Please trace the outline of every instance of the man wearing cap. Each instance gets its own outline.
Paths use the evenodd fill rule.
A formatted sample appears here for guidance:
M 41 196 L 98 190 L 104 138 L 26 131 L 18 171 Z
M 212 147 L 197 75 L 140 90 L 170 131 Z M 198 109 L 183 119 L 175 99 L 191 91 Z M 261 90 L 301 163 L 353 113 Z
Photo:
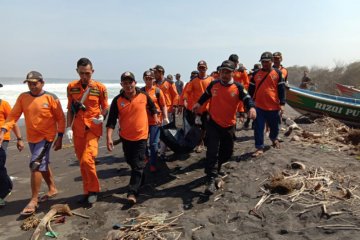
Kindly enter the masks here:
M 280 120 L 280 116 L 284 113 L 285 101 L 285 82 L 280 70 L 272 67 L 273 57 L 272 52 L 264 52 L 261 56 L 262 69 L 256 72 L 255 72 L 249 87 L 249 93 L 252 97 L 255 103 L 257 113 L 257 117 L 254 124 L 255 146 L 257 150 L 253 153 L 253 157 L 257 157 L 263 154 L 264 150 L 264 133 L 265 123 L 267 123 L 270 130 L 269 136 L 273 144 L 273 148 L 280 148 L 280 144 L 278 139 Z
M 127 162 L 131 168 L 131 175 L 127 197 L 129 202 L 133 204 L 136 203 L 136 197 L 143 182 L 143 171 L 145 164 L 144 159 L 146 146 L 149 130 L 147 109 L 149 110 L 156 124 L 159 124 L 160 122 L 157 116 L 157 110 L 155 105 L 149 96 L 149 95 L 137 88 L 134 74 L 130 72 L 124 72 L 121 76 L 121 81 L 122 91 L 113 100 L 110 107 L 109 117 L 106 125 L 107 129 L 107 147 L 110 152 L 114 147 L 112 135 L 118 119 L 120 124 L 119 136 L 121 136 L 124 155 Z
M 184 106 L 187 108 L 193 109 L 193 106 L 189 105 L 188 99 L 191 98 L 195 103 L 205 91 L 209 85 L 214 79 L 210 76 L 207 75 L 207 64 L 204 60 L 198 61 L 197 67 L 199 72 L 199 76 L 191 81 L 188 85 L 189 85 L 184 93 Z M 204 148 L 204 140 L 206 132 L 206 125 L 208 114 L 207 112 L 208 108 L 208 103 L 206 103 L 195 112 L 196 116 L 195 119 L 195 123 L 201 127 L 202 132 L 202 136 L 200 141 L 198 145 L 195 150 L 199 154 Z
M 143 75 L 143 79 L 145 83 L 145 87 L 141 88 L 141 90 L 147 93 L 155 105 L 158 113 L 157 121 L 156 122 L 149 110 L 147 110 L 147 114 L 149 126 L 149 146 L 151 147 L 146 146 L 146 158 L 149 159 L 150 169 L 151 173 L 156 171 L 156 164 L 160 134 L 160 125 L 163 117 L 167 123 L 168 121 L 167 108 L 164 95 L 161 89 L 154 85 L 155 78 L 154 77 L 154 73 L 150 70 L 146 70 Z
M 38 205 L 41 183 L 43 177 L 48 187 L 48 191 L 39 201 L 46 200 L 56 195 L 58 191 L 55 185 L 52 171 L 49 165 L 50 160 L 49 154 L 52 143 L 54 142 L 53 148 L 56 151 L 62 148 L 62 139 L 65 128 L 65 117 L 59 100 L 55 94 L 43 90 L 44 80 L 41 74 L 36 71 L 31 71 L 26 77 L 23 83 L 27 83 L 30 91 L 20 94 L 14 106 L 1 129 L 0 136 L 0 144 L 3 143 L 5 133 L 11 130 L 22 114 L 24 114 L 27 138 L 31 154 L 31 158 L 29 166 L 31 170 L 31 185 L 32 195 L 30 201 L 20 214 L 25 215 L 30 215 L 34 213 Z
M 164 94 L 168 112 L 168 117 L 169 121 L 173 122 L 175 118 L 175 108 L 178 106 L 179 102 L 179 96 L 177 92 L 176 87 L 173 81 L 166 78 L 164 78 L 165 71 L 163 67 L 160 65 L 156 65 L 155 67 L 150 70 L 154 70 L 155 81 L 155 85 L 160 88 L 163 92 Z M 160 153 L 160 158 L 165 160 L 165 156 L 166 146 L 161 140 Z M 163 122 L 164 124 L 165 125 L 170 123 L 166 121 L 166 119 L 165 118 Z
M 83 197 L 78 202 L 94 204 L 97 200 L 97 195 L 100 190 L 100 186 L 95 165 L 95 159 L 98 153 L 98 143 L 99 139 L 102 135 L 102 129 L 103 122 L 107 114 L 109 108 L 107 90 L 105 85 L 91 78 L 94 71 L 93 66 L 90 60 L 86 58 L 82 58 L 78 60 L 76 70 L 80 78 L 68 84 L 67 89 L 68 102 L 67 107 L 67 123 L 66 134 L 69 140 L 74 142 L 74 147 L 77 158 L 79 161 L 83 184 Z
M 0 206 L 4 206 L 5 204 L 5 200 L 4 200 L 10 193 L 12 189 L 12 182 L 10 178 L 7 173 L 6 166 L 5 168 L 6 158 L 6 153 L 10 138 L 10 132 L 8 132 L 4 135 L 3 139 L 4 139 L 1 145 L 0 150 L 0 202 Z M 0 99 L 0 127 L 4 124 L 7 117 L 10 113 L 11 112 L 11 108 L 10 104 L 6 101 L 2 99 Z M 22 139 L 20 130 L 17 124 L 17 122 L 14 126 L 13 131 L 16 136 L 17 140 L 17 147 L 20 152 L 24 148 L 24 144 Z M 0 84 L 0 87 L 2 87 L 2 84 Z
M 234 62 L 236 66 L 236 71 L 235 69 L 233 80 L 243 85 L 246 90 L 248 90 L 249 84 L 249 80 L 247 72 L 245 71 L 246 69 L 244 65 L 239 63 L 239 58 L 237 54 L 232 54 L 229 56 L 229 60 Z M 238 119 L 239 117 L 241 124 L 244 120 L 245 115 L 244 110 L 244 106 L 242 102 L 240 102 L 238 109 Z
M 282 64 L 281 66 L 282 59 L 283 61 L 282 54 L 281 52 L 274 52 L 273 55 L 273 59 L 274 63 L 273 64 L 273 68 L 275 68 L 279 69 L 282 73 L 282 75 L 286 84 L 288 84 L 287 77 L 288 79 L 288 70 L 284 67 L 283 66 Z
M 247 110 L 250 118 L 255 119 L 256 117 L 256 113 L 253 102 L 242 85 L 234 81 L 233 77 L 236 65 L 232 61 L 226 60 L 220 65 L 220 79 L 211 82 L 204 93 L 193 107 L 194 111 L 198 110 L 204 103 L 210 100 L 209 113 L 210 118 L 207 124 L 207 147 L 205 168 L 205 172 L 207 176 L 207 185 L 205 193 L 212 194 L 216 191 L 218 185 L 221 180 L 218 176 L 221 169 L 221 165 L 225 162 L 229 160 L 233 153 L 236 116 L 238 105 L 242 100 Z
M 181 76 L 180 73 L 178 73 L 175 75 L 176 81 L 175 83 L 177 91 L 179 95 L 179 97 L 182 93 L 184 86 L 184 82 L 180 80 Z

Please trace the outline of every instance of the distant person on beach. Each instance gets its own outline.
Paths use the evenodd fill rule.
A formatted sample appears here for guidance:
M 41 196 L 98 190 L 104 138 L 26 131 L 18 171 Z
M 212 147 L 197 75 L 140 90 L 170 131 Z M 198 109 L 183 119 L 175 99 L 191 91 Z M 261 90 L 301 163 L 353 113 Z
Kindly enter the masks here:
M 282 73 L 282 77 L 284 78 L 285 84 L 288 84 L 288 71 L 281 63 L 283 59 L 282 54 L 281 52 L 274 52 L 273 55 L 273 68 L 275 68 L 279 69 Z
M 209 113 L 210 118 L 207 122 L 207 147 L 205 167 L 205 171 L 207 178 L 207 186 L 205 192 L 207 194 L 213 194 L 217 189 L 217 185 L 221 180 L 219 176 L 222 164 L 228 161 L 231 157 L 233 153 L 235 132 L 236 116 L 238 105 L 242 100 L 248 112 L 248 114 L 251 119 L 256 119 L 256 111 L 253 102 L 242 85 L 234 81 L 233 77 L 236 65 L 232 61 L 226 60 L 220 65 L 220 79 L 211 82 L 204 93 L 193 107 L 193 111 L 197 111 L 206 101 L 210 100 Z
M 29 166 L 31 171 L 31 187 L 32 195 L 30 201 L 20 214 L 23 215 L 32 215 L 36 210 L 38 206 L 38 202 L 42 202 L 54 197 L 57 195 L 58 191 L 55 185 L 53 174 L 49 165 L 50 161 L 50 153 L 51 145 L 54 143 L 53 149 L 56 151 L 62 148 L 62 140 L 65 129 L 65 117 L 59 100 L 55 94 L 43 90 L 44 84 L 43 76 L 38 71 L 30 71 L 27 75 L 23 83 L 27 83 L 30 91 L 22 93 L 18 97 L 14 106 L 1 129 L 0 136 L 0 144 L 3 144 L 5 134 L 10 131 L 23 113 L 25 120 L 26 134 L 31 154 Z M 39 199 L 39 193 L 41 184 L 43 178 L 48 186 L 48 192 Z
M 114 147 L 112 135 L 118 120 L 120 127 L 119 135 L 122 140 L 123 151 L 126 161 L 131 166 L 131 175 L 127 198 L 130 204 L 135 204 L 139 190 L 144 180 L 143 176 L 145 150 L 149 132 L 148 116 L 147 112 L 147 108 L 152 116 L 155 125 L 159 125 L 160 121 L 157 115 L 157 110 L 155 105 L 148 94 L 136 87 L 136 83 L 134 74 L 130 72 L 124 72 L 121 76 L 121 85 L 123 90 L 113 100 L 110 107 L 109 117 L 106 125 L 107 129 L 107 150 L 112 151 Z
M 178 107 L 179 101 L 179 96 L 175 85 L 173 81 L 168 79 L 164 77 L 165 71 L 165 70 L 161 65 L 157 65 L 151 69 L 154 73 L 155 79 L 155 85 L 160 88 L 163 92 L 164 94 L 168 112 L 168 119 L 164 119 L 163 121 L 163 125 L 166 125 L 170 123 L 168 121 L 173 122 L 175 118 L 176 108 Z M 165 160 L 165 156 L 166 146 L 161 140 L 160 153 L 160 158 Z M 172 75 L 170 75 L 171 77 L 172 79 Z
M 13 186 L 12 182 L 10 178 L 7 173 L 6 166 L 5 168 L 6 160 L 6 153 L 10 138 L 10 132 L 6 132 L 3 137 L 3 141 L 0 148 L 0 207 L 5 205 L 5 198 L 11 193 Z M 11 112 L 11 108 L 10 104 L 6 101 L 0 98 L 0 127 L 4 125 L 6 119 Z M 17 122 L 12 130 L 15 135 L 17 139 L 17 150 L 22 151 L 24 147 L 24 144 L 19 127 L 18 127 Z M 0 84 L 0 87 L 2 87 L 2 84 Z
M 311 78 L 308 75 L 308 71 L 304 71 L 304 74 L 301 82 L 299 88 L 304 89 L 309 89 L 311 85 L 313 85 Z
M 260 60 L 262 65 L 262 69 L 256 72 L 253 77 L 249 87 L 249 93 L 254 101 L 256 107 L 257 117 L 254 123 L 254 130 L 256 151 L 253 153 L 253 157 L 257 157 L 263 154 L 264 150 L 264 133 L 265 123 L 267 123 L 270 130 L 269 136 L 273 144 L 273 148 L 280 148 L 280 144 L 278 138 L 279 131 L 281 120 L 281 116 L 284 112 L 285 108 L 285 82 L 282 76 L 282 72 L 278 69 L 272 67 L 273 60 L 273 56 L 271 52 L 264 52 L 261 56 Z
M 74 147 L 77 158 L 80 163 L 80 167 L 83 185 L 83 195 L 79 202 L 92 204 L 96 202 L 98 193 L 100 190 L 100 186 L 96 170 L 95 159 L 98 153 L 98 143 L 99 139 L 102 135 L 103 126 L 103 122 L 108 113 L 108 96 L 106 87 L 101 83 L 92 79 L 92 75 L 94 71 L 93 66 L 90 60 L 86 58 L 82 58 L 78 60 L 76 70 L 80 78 L 68 84 L 67 89 L 68 102 L 67 107 L 67 123 L 66 134 L 69 140 L 74 142 Z
M 156 162 L 158 153 L 158 149 L 160 134 L 160 124 L 163 118 L 168 122 L 168 117 L 167 108 L 164 95 L 161 89 L 154 85 L 155 78 L 153 71 L 148 70 L 143 73 L 143 79 L 145 83 L 145 87 L 141 88 L 141 90 L 147 93 L 155 105 L 157 110 L 158 116 L 158 121 L 155 120 L 149 110 L 147 110 L 147 114 L 149 126 L 149 148 L 146 144 L 146 162 L 149 162 L 149 168 L 151 172 L 156 172 Z
M 192 100 L 192 104 L 196 103 L 205 91 L 209 84 L 214 80 L 211 76 L 207 75 L 207 68 L 208 70 L 207 64 L 204 60 L 198 61 L 197 68 L 200 75 L 187 84 L 189 85 L 184 92 L 184 106 L 193 109 L 193 107 L 189 105 L 188 99 L 190 98 Z M 196 153 L 201 153 L 205 147 L 204 141 L 206 133 L 206 124 L 208 116 L 208 102 L 194 112 L 195 116 L 195 125 L 200 126 L 201 130 L 201 139 L 198 145 L 195 149 Z
M 177 91 L 179 96 L 181 95 L 184 87 L 184 82 L 180 79 L 181 77 L 180 73 L 178 73 L 175 75 L 176 81 L 175 83 Z

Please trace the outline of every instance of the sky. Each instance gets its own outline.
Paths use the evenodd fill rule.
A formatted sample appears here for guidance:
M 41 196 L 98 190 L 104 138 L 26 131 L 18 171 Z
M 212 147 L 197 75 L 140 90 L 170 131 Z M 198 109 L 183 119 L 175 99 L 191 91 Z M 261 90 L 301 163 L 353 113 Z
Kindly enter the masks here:
M 76 63 L 79 58 L 88 57 L 93 63 L 95 71 L 94 78 L 98 80 L 104 79 L 113 80 L 120 79 L 121 72 L 130 71 L 135 73 L 136 79 L 141 81 L 142 72 L 160 63 L 165 69 L 165 74 L 181 73 L 183 80 L 187 81 L 191 71 L 196 69 L 198 60 L 207 60 L 210 73 L 233 53 L 238 54 L 242 63 L 250 70 L 258 61 L 262 52 L 269 51 L 280 51 L 283 55 L 283 66 L 308 66 L 333 67 L 337 64 L 346 64 L 360 60 L 360 0 L 311 0 L 295 1 L 275 0 L 271 1 L 211 0 L 140 0 L 136 1 L 54 0 L 49 1 L 25 0 L 0 1 L 0 77 L 25 77 L 26 73 L 32 70 L 40 71 L 45 78 L 77 78 Z

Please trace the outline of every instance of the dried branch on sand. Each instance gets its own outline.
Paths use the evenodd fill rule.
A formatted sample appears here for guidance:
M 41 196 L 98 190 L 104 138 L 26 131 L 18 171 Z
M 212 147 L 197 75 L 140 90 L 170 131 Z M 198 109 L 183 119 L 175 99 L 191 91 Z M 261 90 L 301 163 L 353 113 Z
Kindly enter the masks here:
M 299 215 L 303 214 L 309 211 L 309 209 L 316 207 L 321 207 L 323 217 L 330 218 L 342 214 L 352 214 L 352 208 L 358 205 L 354 202 L 360 199 L 356 192 L 357 186 L 353 185 L 354 181 L 348 176 L 343 176 L 337 173 L 325 170 L 322 168 L 310 168 L 305 171 L 305 165 L 301 163 L 291 164 L 291 165 L 297 172 L 292 174 L 285 170 L 272 175 L 264 181 L 264 185 L 260 188 L 264 193 L 262 197 L 252 210 L 248 212 L 262 219 L 266 216 L 260 211 L 261 206 L 267 202 L 282 201 L 287 203 L 291 207 L 295 205 L 304 208 L 304 211 L 300 212 Z M 338 203 L 342 203 L 348 206 L 348 210 L 344 210 L 344 208 L 340 211 L 329 212 L 327 207 L 332 207 Z
M 166 217 L 167 214 L 161 214 L 149 216 L 140 216 L 133 218 L 128 219 L 123 223 L 119 225 L 119 229 L 109 231 L 107 235 L 106 240 L 120 240 L 131 239 L 135 240 L 140 239 L 157 239 L 161 240 L 168 239 L 179 239 L 182 233 L 177 230 L 183 229 L 180 227 L 176 227 L 178 218 L 184 213 L 180 213 L 179 215 L 173 217 L 167 218 Z

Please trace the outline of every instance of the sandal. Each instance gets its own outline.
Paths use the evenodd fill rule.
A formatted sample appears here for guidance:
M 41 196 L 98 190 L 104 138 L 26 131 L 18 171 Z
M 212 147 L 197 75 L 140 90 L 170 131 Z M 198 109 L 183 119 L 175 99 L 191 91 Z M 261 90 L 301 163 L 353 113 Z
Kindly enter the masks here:
M 252 157 L 258 157 L 262 155 L 263 155 L 264 151 L 261 149 L 259 149 L 255 151 L 252 155 Z
M 46 194 L 40 197 L 39 196 L 38 202 L 43 203 L 41 202 L 45 202 L 51 199 L 56 197 L 57 195 L 57 193 L 51 195 L 50 194 Z
M 272 147 L 276 149 L 280 149 L 280 144 L 279 140 L 274 140 L 276 141 L 273 141 Z
M 38 203 L 35 201 L 33 200 L 32 199 L 22 211 L 20 214 L 22 216 L 29 216 L 35 213 L 35 212 L 38 207 Z

